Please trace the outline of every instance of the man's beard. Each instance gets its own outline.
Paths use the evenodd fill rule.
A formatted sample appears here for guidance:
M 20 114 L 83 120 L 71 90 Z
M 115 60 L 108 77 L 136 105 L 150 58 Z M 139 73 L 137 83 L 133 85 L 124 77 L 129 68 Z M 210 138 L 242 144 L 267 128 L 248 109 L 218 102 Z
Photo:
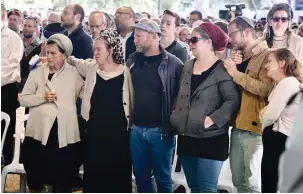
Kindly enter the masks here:
M 25 33 L 23 34 L 24 38 L 29 39 L 33 37 L 33 34 L 27 33 Z
M 61 26 L 66 29 L 69 29 L 73 27 L 74 23 L 69 22 L 71 23 L 66 23 L 64 22 L 63 26 L 61 22 Z
M 62 27 L 66 29 L 68 29 L 72 27 L 72 25 L 68 24 L 63 23 L 65 24 L 62 26 Z
M 136 46 L 136 51 L 140 53 L 144 53 L 143 54 L 147 52 L 150 48 L 152 46 L 149 45 L 147 46 Z
M 121 33 L 124 29 L 124 25 L 122 24 L 116 24 L 116 28 L 119 33 Z

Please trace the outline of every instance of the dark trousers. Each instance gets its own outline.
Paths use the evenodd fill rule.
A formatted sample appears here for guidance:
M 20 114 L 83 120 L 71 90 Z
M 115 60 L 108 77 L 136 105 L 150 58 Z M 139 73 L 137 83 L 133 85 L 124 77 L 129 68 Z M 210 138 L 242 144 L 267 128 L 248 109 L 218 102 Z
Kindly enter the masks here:
M 283 153 L 285 149 L 285 145 L 287 138 L 287 136 L 279 132 L 276 132 L 272 130 L 273 126 L 268 126 L 270 127 L 265 128 L 263 132 L 262 138 L 263 144 L 263 154 L 261 167 L 262 193 L 276 193 L 277 191 L 278 179 L 279 178 L 278 173 L 278 169 L 280 157 L 282 153 Z
M 1 87 L 1 111 L 7 113 L 10 117 L 10 122 L 6 136 L 6 138 L 4 144 L 3 153 L 5 160 L 5 165 L 11 164 L 13 157 L 14 140 L 13 136 L 15 132 L 16 118 L 16 110 L 19 106 L 18 97 L 18 90 L 17 85 L 18 84 L 14 83 L 13 84 L 9 84 Z M 5 122 L 3 122 L 5 121 L 1 122 L 1 138 L 4 130 Z

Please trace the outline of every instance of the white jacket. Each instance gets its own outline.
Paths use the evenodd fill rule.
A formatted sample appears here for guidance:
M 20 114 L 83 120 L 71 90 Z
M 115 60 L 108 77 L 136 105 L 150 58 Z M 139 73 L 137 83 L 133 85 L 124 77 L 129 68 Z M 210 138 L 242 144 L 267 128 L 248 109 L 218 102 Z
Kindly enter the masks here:
M 80 136 L 78 124 L 78 119 L 76 109 L 76 102 L 77 98 L 82 96 L 84 83 L 82 78 L 76 68 L 66 63 L 63 65 L 61 69 L 56 72 L 50 81 L 48 80 L 49 72 L 50 70 L 46 62 L 29 73 L 29 76 L 22 92 L 20 102 L 21 106 L 28 107 L 30 108 L 26 132 L 26 136 L 32 137 L 37 140 L 41 141 L 43 145 L 46 145 L 50 131 L 56 118 L 58 123 L 58 133 L 59 147 L 61 148 L 74 143 L 80 141 Z M 44 95 L 46 91 L 54 91 L 57 97 L 55 101 L 50 103 L 45 101 Z

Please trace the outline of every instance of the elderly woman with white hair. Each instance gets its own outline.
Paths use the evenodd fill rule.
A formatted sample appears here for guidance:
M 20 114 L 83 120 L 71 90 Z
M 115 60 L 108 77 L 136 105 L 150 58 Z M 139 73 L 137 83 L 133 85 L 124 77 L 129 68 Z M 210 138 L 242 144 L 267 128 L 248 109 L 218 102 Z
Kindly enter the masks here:
M 76 110 L 76 101 L 83 93 L 83 80 L 76 68 L 70 65 L 66 62 L 66 58 L 71 55 L 73 48 L 72 44 L 67 36 L 60 34 L 55 34 L 48 39 L 46 47 L 47 53 L 47 62 L 30 72 L 28 79 L 22 92 L 20 102 L 21 106 L 30 108 L 28 120 L 26 128 L 25 138 L 22 149 L 24 167 L 27 174 L 28 186 L 31 192 L 41 192 L 44 184 L 52 185 L 53 192 L 71 192 L 74 180 L 78 173 L 79 169 L 78 163 L 81 152 L 80 135 Z

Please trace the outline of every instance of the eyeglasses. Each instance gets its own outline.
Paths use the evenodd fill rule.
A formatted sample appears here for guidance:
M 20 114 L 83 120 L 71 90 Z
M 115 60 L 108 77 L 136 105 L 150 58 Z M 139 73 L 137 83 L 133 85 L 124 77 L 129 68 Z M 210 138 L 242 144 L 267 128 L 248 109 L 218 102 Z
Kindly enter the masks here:
M 205 38 L 193 37 L 187 40 L 188 44 L 190 43 L 195 44 L 200 40 L 204 39 Z
M 279 22 L 280 20 L 284 23 L 285 23 L 290 19 L 287 17 L 274 17 L 271 19 L 275 22 Z
M 242 29 L 240 30 L 239 30 L 232 32 L 227 35 L 230 37 L 234 35 L 234 34 L 238 32 L 243 31 Z

